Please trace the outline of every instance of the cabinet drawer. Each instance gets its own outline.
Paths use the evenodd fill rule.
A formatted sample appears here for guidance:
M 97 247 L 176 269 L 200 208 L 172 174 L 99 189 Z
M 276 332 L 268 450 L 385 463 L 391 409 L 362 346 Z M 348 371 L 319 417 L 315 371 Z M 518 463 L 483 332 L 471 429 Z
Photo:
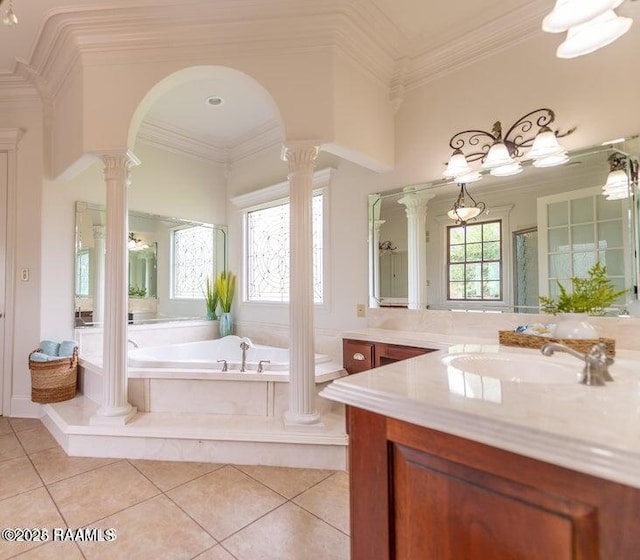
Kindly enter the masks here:
M 368 370 L 374 367 L 374 343 L 355 340 L 343 339 L 343 367 L 349 374 L 356 373 Z
M 379 366 L 415 357 L 434 351 L 433 349 L 406 346 L 382 343 L 377 343 L 375 349 L 375 365 Z

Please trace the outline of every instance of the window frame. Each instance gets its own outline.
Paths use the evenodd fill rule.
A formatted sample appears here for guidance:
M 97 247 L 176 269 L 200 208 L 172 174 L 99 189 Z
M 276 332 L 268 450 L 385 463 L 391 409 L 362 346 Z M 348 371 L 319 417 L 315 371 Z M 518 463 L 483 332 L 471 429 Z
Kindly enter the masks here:
M 216 245 L 216 241 L 215 234 L 216 228 L 203 223 L 192 223 L 190 224 L 185 224 L 169 228 L 170 259 L 170 272 L 169 299 L 172 301 L 186 301 L 191 302 L 200 301 L 204 301 L 204 294 L 192 297 L 181 295 L 176 295 L 176 273 L 175 234 L 176 232 L 199 227 L 203 227 L 211 230 L 212 240 L 212 245 L 215 255 Z M 215 279 L 216 272 L 219 268 L 215 258 L 212 263 L 211 274 Z
M 446 226 L 446 234 L 445 238 L 446 252 L 446 260 L 445 262 L 446 274 L 445 284 L 446 288 L 446 302 L 466 303 L 475 302 L 484 304 L 491 303 L 504 302 L 504 296 L 505 284 L 504 282 L 505 254 L 504 231 L 503 220 L 500 218 L 493 218 L 480 221 L 475 221 L 465 226 L 462 225 L 450 224 Z M 481 268 L 484 263 L 493 263 L 498 262 L 500 266 L 499 289 L 499 297 L 490 299 L 482 297 L 478 298 L 451 298 L 451 276 L 450 272 L 452 264 L 480 264 Z M 500 259 L 496 260 L 485 261 L 482 257 L 480 260 L 469 261 L 466 256 L 464 261 L 451 263 L 451 233 L 454 228 L 461 228 L 465 229 L 465 247 L 469 244 L 466 238 L 466 227 L 481 226 L 495 223 L 499 224 Z M 465 278 L 461 283 L 466 287 L 468 282 Z M 483 238 L 480 242 L 483 246 L 485 242 Z M 483 280 L 481 275 L 480 282 L 482 286 Z
M 246 306 L 252 306 L 264 308 L 283 309 L 290 305 L 291 301 L 256 301 L 248 299 L 248 253 L 247 216 L 250 212 L 283 204 L 290 203 L 289 188 L 289 182 L 285 181 L 247 194 L 235 197 L 230 201 L 241 211 L 242 231 L 242 258 L 240 283 L 241 305 Z M 322 288 L 323 299 L 321 303 L 313 303 L 315 310 L 328 310 L 330 306 L 330 261 L 331 248 L 330 243 L 330 184 L 335 170 L 331 167 L 314 172 L 312 196 L 322 195 L 322 229 L 322 273 L 323 277 Z

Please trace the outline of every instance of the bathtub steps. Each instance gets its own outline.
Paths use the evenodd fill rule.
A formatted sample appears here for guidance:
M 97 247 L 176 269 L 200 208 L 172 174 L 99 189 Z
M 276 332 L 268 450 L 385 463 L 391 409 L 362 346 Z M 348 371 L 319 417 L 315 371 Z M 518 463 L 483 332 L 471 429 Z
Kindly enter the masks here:
M 322 415 L 324 428 L 312 431 L 296 431 L 284 426 L 281 418 L 259 416 L 157 412 L 139 412 L 130 423 L 124 426 L 95 426 L 90 424 L 90 419 L 97 411 L 98 405 L 87 397 L 80 395 L 72 400 L 43 406 L 45 415 L 42 420 L 64 450 L 71 456 L 83 456 L 247 464 L 332 469 L 346 469 L 347 440 L 343 411 L 334 409 Z

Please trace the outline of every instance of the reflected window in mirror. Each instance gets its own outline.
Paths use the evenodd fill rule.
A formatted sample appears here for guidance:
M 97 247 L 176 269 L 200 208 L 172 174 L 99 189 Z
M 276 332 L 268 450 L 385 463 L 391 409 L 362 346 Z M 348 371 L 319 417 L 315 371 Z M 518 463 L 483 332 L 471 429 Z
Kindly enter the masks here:
M 91 253 L 87 248 L 82 250 L 78 251 L 76 262 L 76 297 L 90 297 L 90 265 Z
M 448 248 L 448 261 L 447 265 L 448 279 L 448 300 L 477 300 L 500 301 L 502 297 L 502 224 L 501 220 L 463 225 L 447 226 Z

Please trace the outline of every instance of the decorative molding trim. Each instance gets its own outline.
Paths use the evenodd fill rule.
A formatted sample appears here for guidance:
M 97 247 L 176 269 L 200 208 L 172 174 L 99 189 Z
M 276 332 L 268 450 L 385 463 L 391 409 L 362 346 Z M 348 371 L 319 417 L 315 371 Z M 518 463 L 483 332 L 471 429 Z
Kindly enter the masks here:
M 232 198 L 231 202 L 236 208 L 243 209 L 248 209 L 289 197 L 289 180 L 244 194 Z M 330 186 L 333 172 L 336 170 L 332 168 L 324 168 L 313 173 L 313 180 L 312 187 L 314 190 Z
M 549 9 L 548 2 L 541 0 L 535 0 L 522 7 L 517 8 L 498 18 L 469 32 L 438 46 L 423 46 L 420 53 L 413 56 L 411 65 L 405 81 L 405 86 L 408 90 L 417 88 L 440 78 L 450 73 L 489 57 L 526 40 L 540 33 L 540 22 Z

